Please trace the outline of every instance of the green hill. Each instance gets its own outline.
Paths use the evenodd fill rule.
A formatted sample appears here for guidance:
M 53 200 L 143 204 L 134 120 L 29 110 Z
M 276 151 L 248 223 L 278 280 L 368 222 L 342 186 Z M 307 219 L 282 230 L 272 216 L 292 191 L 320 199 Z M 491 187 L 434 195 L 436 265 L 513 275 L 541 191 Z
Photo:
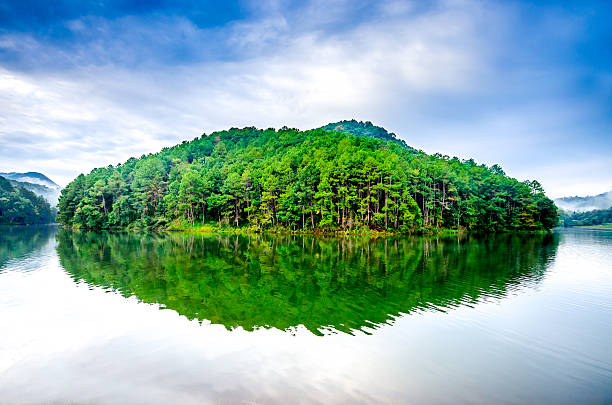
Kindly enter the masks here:
M 216 132 L 140 158 L 132 158 L 123 164 L 94 170 L 86 176 L 80 175 L 63 190 L 59 202 L 59 221 L 68 226 L 90 228 L 139 228 L 190 227 L 209 222 L 222 226 L 315 231 L 355 231 L 376 230 L 405 233 L 438 228 L 464 228 L 483 231 L 526 230 L 549 229 L 557 223 L 557 209 L 536 181 L 520 182 L 506 176 L 498 165 L 491 167 L 440 155 L 431 156 L 407 146 L 393 135 L 368 123 L 345 121 L 333 125 L 335 130 L 318 129 L 303 131 L 288 128 L 261 130 L 252 127 Z
M 0 173 L 0 175 L 11 182 L 12 186 L 22 187 L 32 192 L 37 195 L 42 196 L 53 208 L 56 207 L 61 189 L 61 187 L 43 174 L 38 172 L 26 172 L 24 173 L 10 172 L 8 173 Z
M 373 125 L 370 121 L 362 122 L 363 121 L 358 121 L 354 120 L 345 120 L 328 124 L 320 128 L 320 129 L 347 133 L 363 137 L 367 137 L 389 141 L 395 142 L 407 148 L 411 148 L 402 140 L 398 138 L 394 133 L 390 133 L 385 129 L 381 127 Z
M 53 213 L 49 204 L 45 199 L 22 187 L 12 185 L 10 181 L 0 175 L 0 224 L 44 224 L 53 222 Z

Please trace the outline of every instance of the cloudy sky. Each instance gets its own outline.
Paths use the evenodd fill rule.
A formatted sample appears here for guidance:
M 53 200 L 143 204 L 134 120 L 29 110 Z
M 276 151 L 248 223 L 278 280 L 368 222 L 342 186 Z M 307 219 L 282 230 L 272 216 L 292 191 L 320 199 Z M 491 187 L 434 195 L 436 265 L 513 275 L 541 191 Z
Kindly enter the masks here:
M 161 149 L 215 130 L 246 126 L 311 128 L 342 119 L 369 120 L 390 130 L 418 149 L 476 160 L 489 165 L 499 163 L 513 178 L 540 180 L 550 196 L 594 194 L 612 190 L 612 6 L 605 1 L 481 1 L 473 0 L 409 1 L 254 1 L 235 2 L 165 0 L 141 1 L 66 1 L 0 0 L 0 171 L 41 171 L 64 186 L 77 174 Z

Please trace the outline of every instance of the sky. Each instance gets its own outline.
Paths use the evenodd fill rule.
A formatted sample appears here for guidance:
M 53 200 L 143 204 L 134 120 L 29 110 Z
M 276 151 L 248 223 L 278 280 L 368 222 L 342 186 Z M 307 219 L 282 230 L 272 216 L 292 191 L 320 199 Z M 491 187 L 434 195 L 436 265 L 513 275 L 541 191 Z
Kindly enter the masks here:
M 308 129 L 345 119 L 368 120 L 393 132 L 417 149 L 502 166 L 507 174 L 520 180 L 538 179 L 549 196 L 592 195 L 612 190 L 612 23 L 612 3 L 604 1 L 480 1 L 476 0 L 388 1 L 226 1 L 141 0 L 0 1 L 0 171 L 40 171 L 64 187 L 79 173 L 87 173 L 94 168 L 116 164 L 217 130 L 246 126 Z

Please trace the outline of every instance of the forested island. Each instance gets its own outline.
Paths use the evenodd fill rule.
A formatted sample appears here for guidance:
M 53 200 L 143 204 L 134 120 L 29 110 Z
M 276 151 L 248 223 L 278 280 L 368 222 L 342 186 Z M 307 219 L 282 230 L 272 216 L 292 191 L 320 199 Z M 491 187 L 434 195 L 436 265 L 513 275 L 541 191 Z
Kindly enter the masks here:
M 440 155 L 429 155 L 408 146 L 393 134 L 370 123 L 352 120 L 327 125 L 322 128 L 305 131 L 288 128 L 262 130 L 251 127 L 216 132 L 139 158 L 132 158 L 122 164 L 95 169 L 87 175 L 80 175 L 63 190 L 60 197 L 58 220 L 68 227 L 95 229 L 191 229 L 208 226 L 245 228 L 253 231 L 266 230 L 320 232 L 366 232 L 373 231 L 409 233 L 447 229 L 462 229 L 482 231 L 544 230 L 556 226 L 558 221 L 557 209 L 537 181 L 521 182 L 507 176 L 498 165 L 490 166 Z
M 54 212 L 49 203 L 42 197 L 23 187 L 12 185 L 10 181 L 0 175 L 0 224 L 22 225 L 29 224 L 47 224 L 53 222 L 54 218 Z

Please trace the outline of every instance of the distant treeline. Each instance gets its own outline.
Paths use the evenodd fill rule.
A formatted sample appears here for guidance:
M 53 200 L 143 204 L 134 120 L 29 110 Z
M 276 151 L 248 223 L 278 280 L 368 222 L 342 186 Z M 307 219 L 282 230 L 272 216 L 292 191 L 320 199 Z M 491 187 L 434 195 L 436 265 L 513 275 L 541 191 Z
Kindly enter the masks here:
M 315 231 L 354 231 L 371 230 L 406 232 L 440 228 L 462 228 L 485 231 L 530 230 L 549 229 L 558 223 L 557 209 L 536 181 L 521 182 L 506 176 L 498 165 L 490 167 L 441 155 L 430 156 L 407 146 L 381 128 L 375 132 L 370 123 L 345 122 L 330 124 L 336 131 L 319 129 L 304 131 L 289 128 L 261 130 L 252 127 L 218 132 L 136 159 L 132 158 L 123 164 L 94 170 L 86 176 L 80 175 L 63 190 L 59 202 L 59 221 L 68 226 L 96 229 L 105 228 L 162 228 L 172 226 L 191 226 L 211 222 L 222 226 Z M 346 126 L 352 130 L 351 134 L 344 132 Z
M 582 226 L 590 226 L 606 224 L 612 224 L 612 207 L 607 209 L 587 211 L 585 212 L 561 212 L 561 219 L 563 227 Z
M 50 205 L 45 199 L 22 187 L 14 186 L 4 177 L 0 176 L 0 224 L 46 224 L 54 221 L 54 214 Z

